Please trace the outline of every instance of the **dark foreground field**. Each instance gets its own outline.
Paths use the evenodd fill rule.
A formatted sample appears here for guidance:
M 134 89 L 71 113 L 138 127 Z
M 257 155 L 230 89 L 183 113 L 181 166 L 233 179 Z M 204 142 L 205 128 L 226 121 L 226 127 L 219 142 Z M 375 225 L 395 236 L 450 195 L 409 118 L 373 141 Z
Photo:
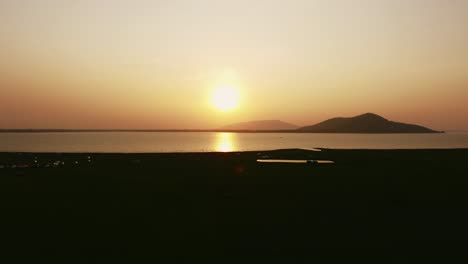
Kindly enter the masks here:
M 311 263 L 351 262 L 394 263 L 465 263 L 468 238 L 468 150 L 325 150 L 318 152 L 294 150 L 272 152 L 173 154 L 36 154 L 4 153 L 0 156 L 0 181 L 0 194 L 1 260 L 11 256 L 19 262 L 27 259 L 33 263 L 45 260 L 51 263 L 110 263 L 117 262 L 140 263 L 173 263 L 203 261 L 222 263 L 291 263 L 305 261 Z M 260 164 L 255 160 L 266 155 L 270 158 L 332 159 L 336 164 Z

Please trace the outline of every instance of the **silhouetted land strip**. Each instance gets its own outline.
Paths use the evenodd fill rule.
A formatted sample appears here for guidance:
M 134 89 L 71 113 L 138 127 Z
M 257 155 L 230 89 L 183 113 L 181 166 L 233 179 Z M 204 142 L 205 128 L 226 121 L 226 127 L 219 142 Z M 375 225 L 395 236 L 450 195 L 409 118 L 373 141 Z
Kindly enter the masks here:
M 147 129 L 89 129 L 4 129 L 0 131 L 0 133 L 59 133 L 82 132 L 222 132 L 245 133 L 301 133 L 294 130 L 233 130 L 211 129 L 157 129 L 155 130 Z
M 298 150 L 234 153 L 101 154 L 72 154 L 0 153 L 0 165 L 39 164 L 34 168 L 0 169 L 0 200 L 2 235 L 2 257 L 11 252 L 17 260 L 29 259 L 38 262 L 72 263 L 105 262 L 146 263 L 164 259 L 171 262 L 212 261 L 218 263 L 268 262 L 291 263 L 302 261 L 309 263 L 350 262 L 354 260 L 373 263 L 420 263 L 424 262 L 453 263 L 465 256 L 468 233 L 467 225 L 468 149 L 450 150 L 324 150 L 320 152 Z M 316 159 L 333 160 L 336 164 L 290 164 L 256 163 L 258 157 L 277 159 Z M 57 167 L 44 167 L 57 161 L 61 161 Z
M 231 125 L 218 129 L 170 129 L 148 130 L 112 129 L 6 129 L 0 130 L 0 133 L 40 133 L 63 132 L 225 132 L 248 133 L 385 133 L 389 134 L 394 133 L 444 133 L 439 131 L 435 131 L 421 126 L 390 121 L 378 115 L 370 113 L 348 118 L 340 117 L 330 119 L 315 125 L 298 128 L 291 124 L 283 122 L 279 120 L 264 120 L 239 123 Z M 268 129 L 268 127 L 283 127 L 289 129 Z M 248 127 L 250 129 L 234 129 L 232 128 Z

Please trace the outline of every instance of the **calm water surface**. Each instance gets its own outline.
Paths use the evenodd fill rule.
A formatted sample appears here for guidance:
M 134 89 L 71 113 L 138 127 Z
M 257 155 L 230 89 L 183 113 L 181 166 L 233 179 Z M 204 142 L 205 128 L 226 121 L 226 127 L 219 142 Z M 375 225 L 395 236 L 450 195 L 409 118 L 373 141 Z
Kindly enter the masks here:
M 335 148 L 358 149 L 410 149 L 433 148 L 468 148 L 468 133 L 424 134 L 304 134 L 282 133 L 232 133 L 198 132 L 100 132 L 98 133 L 0 133 L 0 151 L 6 152 L 121 152 L 221 152 L 282 149 L 287 148 Z

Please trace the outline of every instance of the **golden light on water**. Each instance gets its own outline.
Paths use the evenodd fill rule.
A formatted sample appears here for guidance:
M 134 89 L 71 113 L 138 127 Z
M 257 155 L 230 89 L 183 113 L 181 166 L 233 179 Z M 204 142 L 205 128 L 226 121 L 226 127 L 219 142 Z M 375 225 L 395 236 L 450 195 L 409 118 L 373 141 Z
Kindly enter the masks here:
M 219 152 L 230 152 L 234 151 L 235 146 L 234 135 L 231 133 L 217 133 L 216 138 L 216 143 L 215 150 Z

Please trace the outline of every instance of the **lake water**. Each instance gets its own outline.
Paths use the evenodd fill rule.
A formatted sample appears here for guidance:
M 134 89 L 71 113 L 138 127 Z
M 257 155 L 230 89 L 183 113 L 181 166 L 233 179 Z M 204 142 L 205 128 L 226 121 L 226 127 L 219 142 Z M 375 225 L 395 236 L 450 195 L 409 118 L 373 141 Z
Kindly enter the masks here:
M 148 152 L 221 152 L 282 149 L 289 148 L 333 148 L 356 149 L 400 149 L 445 148 L 468 148 L 468 133 L 424 134 L 305 134 L 283 133 L 230 133 L 208 132 L 110 132 L 87 133 L 0 133 L 0 152 L 119 152 L 123 153 Z

